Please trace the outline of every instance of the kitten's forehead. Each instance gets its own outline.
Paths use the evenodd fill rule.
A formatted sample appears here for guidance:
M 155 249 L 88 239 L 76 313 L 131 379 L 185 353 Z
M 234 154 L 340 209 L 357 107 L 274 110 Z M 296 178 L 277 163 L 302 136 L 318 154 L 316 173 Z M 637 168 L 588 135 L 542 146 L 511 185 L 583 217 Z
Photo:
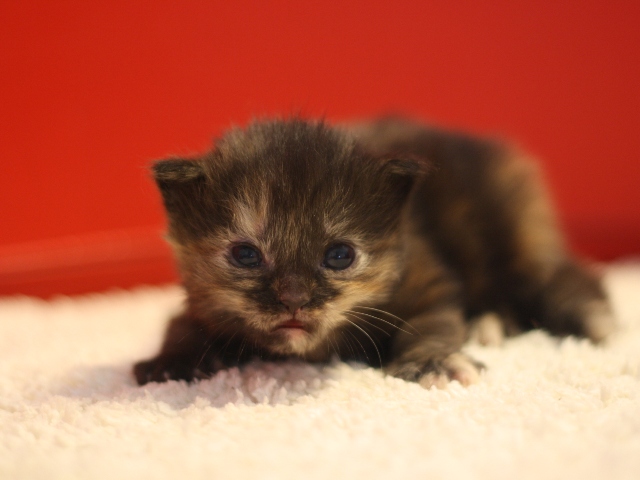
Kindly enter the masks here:
M 266 238 L 272 243 L 280 243 L 296 248 L 303 248 L 341 239 L 347 235 L 379 236 L 396 221 L 400 204 L 396 199 L 404 196 L 396 193 L 383 163 L 360 151 L 353 139 L 343 131 L 318 123 L 287 120 L 252 124 L 246 129 L 232 131 L 216 144 L 216 150 L 205 166 L 211 187 L 212 205 L 223 205 L 226 212 L 220 219 L 220 224 L 236 231 L 236 240 Z
M 233 208 L 233 220 L 232 224 L 235 235 L 239 239 L 254 240 L 264 235 L 268 210 L 266 200 L 262 200 L 260 196 L 257 202 L 242 201 L 238 201 Z
M 222 161 L 216 166 L 223 172 L 215 172 L 219 178 L 216 183 L 235 185 L 233 212 L 238 228 L 256 235 L 268 226 L 283 232 L 312 229 L 317 231 L 321 226 L 335 223 L 335 219 L 348 210 L 348 206 L 356 201 L 354 184 L 358 179 L 358 163 L 361 159 L 354 155 L 354 143 L 343 134 L 320 125 L 298 122 L 276 123 L 251 125 L 247 130 L 232 131 L 217 145 Z M 226 195 L 223 190 L 218 195 Z
M 322 124 L 299 121 L 276 121 L 252 124 L 245 130 L 234 129 L 216 143 L 218 158 L 211 165 L 216 177 L 216 170 L 220 170 L 242 181 L 245 189 L 254 193 L 268 191 L 275 195 L 281 194 L 285 198 L 298 194 L 304 194 L 303 199 L 310 191 L 317 190 L 322 186 L 331 188 L 332 183 L 323 181 L 332 175 L 348 178 L 359 158 L 354 156 L 355 144 L 352 138 L 342 131 L 330 128 Z M 334 187 L 339 188 L 340 184 L 335 182 Z

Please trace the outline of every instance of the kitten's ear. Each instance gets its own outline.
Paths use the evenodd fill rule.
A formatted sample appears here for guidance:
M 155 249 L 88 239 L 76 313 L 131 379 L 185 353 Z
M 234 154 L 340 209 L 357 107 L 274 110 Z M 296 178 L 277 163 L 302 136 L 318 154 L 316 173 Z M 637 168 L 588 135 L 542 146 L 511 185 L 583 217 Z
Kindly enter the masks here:
M 154 178 L 161 192 L 166 210 L 171 215 L 179 215 L 184 212 L 190 210 L 188 206 L 197 198 L 201 185 L 206 181 L 205 173 L 202 165 L 200 161 L 175 158 L 163 160 L 155 162 L 152 167 Z
M 384 159 L 383 171 L 387 182 L 402 196 L 406 196 L 411 191 L 413 186 L 431 170 L 431 166 L 425 160 L 404 155 L 401 157 L 391 156 Z
M 196 160 L 192 160 L 176 158 L 171 158 L 155 162 L 152 167 L 153 174 L 156 181 L 161 188 L 165 185 L 169 185 L 174 182 L 185 183 L 193 180 L 204 175 L 204 171 L 200 162 Z

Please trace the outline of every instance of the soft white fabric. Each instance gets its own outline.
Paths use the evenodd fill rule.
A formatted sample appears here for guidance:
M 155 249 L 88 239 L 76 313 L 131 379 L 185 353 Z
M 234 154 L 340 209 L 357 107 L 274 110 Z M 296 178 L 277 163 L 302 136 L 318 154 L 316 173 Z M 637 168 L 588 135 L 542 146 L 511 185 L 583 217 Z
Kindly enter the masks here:
M 555 340 L 539 331 L 508 340 L 502 348 L 467 346 L 467 351 L 488 366 L 480 384 L 465 389 L 455 382 L 445 390 L 425 390 L 417 385 L 384 376 L 378 370 L 340 363 L 323 368 L 300 363 L 260 364 L 218 373 L 214 378 L 193 385 L 177 382 L 136 387 L 129 372 L 132 362 L 156 353 L 168 315 L 179 307 L 181 295 L 179 288 L 149 288 L 46 302 L 28 298 L 0 299 L 0 479 L 222 479 L 309 479 L 363 478 L 408 479 L 640 479 L 640 264 L 609 267 L 606 279 L 622 329 L 602 348 L 580 339 Z

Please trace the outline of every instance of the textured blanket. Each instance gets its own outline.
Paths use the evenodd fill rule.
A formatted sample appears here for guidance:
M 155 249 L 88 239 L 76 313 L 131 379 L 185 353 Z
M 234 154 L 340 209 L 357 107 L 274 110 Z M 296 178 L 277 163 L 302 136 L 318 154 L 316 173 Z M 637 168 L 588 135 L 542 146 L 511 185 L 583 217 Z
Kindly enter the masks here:
M 325 367 L 294 362 L 281 364 L 255 363 L 244 368 L 221 372 L 211 379 L 188 385 L 180 381 L 136 387 L 130 372 L 132 362 L 156 353 L 168 316 L 180 306 L 182 293 L 178 287 L 141 289 L 46 302 L 27 298 L 0 299 L 0 479 L 166 479 L 287 479 L 378 479 L 636 479 L 640 478 L 640 263 L 610 266 L 605 277 L 621 328 L 605 345 L 596 347 L 584 340 L 571 338 L 559 340 L 537 330 L 509 340 L 500 348 L 468 345 L 465 350 L 488 366 L 480 383 L 467 389 L 454 382 L 443 390 L 427 390 L 358 364 L 335 363 Z

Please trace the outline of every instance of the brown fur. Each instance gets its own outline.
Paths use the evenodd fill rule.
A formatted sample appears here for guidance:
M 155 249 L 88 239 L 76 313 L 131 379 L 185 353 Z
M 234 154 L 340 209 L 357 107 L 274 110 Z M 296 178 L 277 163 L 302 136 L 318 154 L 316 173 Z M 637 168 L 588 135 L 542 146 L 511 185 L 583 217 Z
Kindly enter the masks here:
M 158 162 L 153 169 L 168 213 L 170 239 L 175 249 L 188 299 L 186 311 L 171 322 L 161 351 L 155 359 L 138 363 L 133 370 L 138 382 L 202 378 L 222 368 L 244 362 L 254 356 L 271 359 L 293 356 L 324 362 L 333 354 L 383 367 L 390 374 L 430 386 L 451 378 L 467 384 L 477 381 L 479 365 L 459 352 L 468 332 L 468 320 L 496 313 L 509 332 L 542 326 L 554 334 L 577 334 L 599 341 L 613 328 L 600 281 L 566 253 L 536 168 L 519 153 L 496 142 L 433 129 L 395 118 L 346 129 L 296 119 L 254 123 L 245 130 L 233 130 L 217 143 L 214 150 L 195 160 L 173 159 Z M 326 251 L 335 244 L 347 244 L 355 250 L 354 263 L 343 270 L 333 270 L 322 262 Z M 262 263 L 253 267 L 241 266 L 231 257 L 234 245 L 250 245 L 261 253 Z M 293 319 L 304 328 L 278 328 Z

